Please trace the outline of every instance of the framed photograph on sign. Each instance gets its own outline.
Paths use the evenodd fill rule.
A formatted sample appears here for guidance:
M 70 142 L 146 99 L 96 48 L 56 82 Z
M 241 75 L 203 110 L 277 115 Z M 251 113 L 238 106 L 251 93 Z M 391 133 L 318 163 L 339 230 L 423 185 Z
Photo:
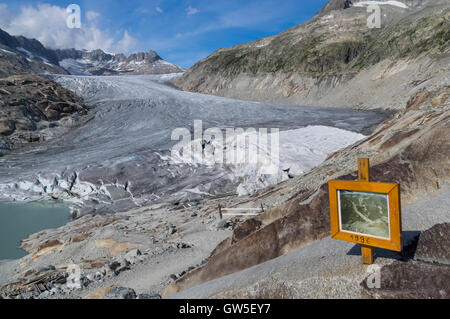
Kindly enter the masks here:
M 383 248 L 398 251 L 402 251 L 400 193 L 398 184 L 375 183 L 344 181 L 329 181 L 329 188 L 332 238 L 358 243 L 367 246 Z

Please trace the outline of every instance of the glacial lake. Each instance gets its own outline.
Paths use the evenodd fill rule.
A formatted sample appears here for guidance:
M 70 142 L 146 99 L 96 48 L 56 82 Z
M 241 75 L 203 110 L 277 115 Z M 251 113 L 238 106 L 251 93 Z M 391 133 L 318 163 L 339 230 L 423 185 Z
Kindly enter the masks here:
M 42 202 L 32 202 L 28 203 L 0 203 L 0 260 L 5 260 L 18 259 L 28 254 L 19 248 L 20 242 L 25 239 L 30 235 L 46 229 L 58 228 L 70 221 L 70 209 L 64 203 Z

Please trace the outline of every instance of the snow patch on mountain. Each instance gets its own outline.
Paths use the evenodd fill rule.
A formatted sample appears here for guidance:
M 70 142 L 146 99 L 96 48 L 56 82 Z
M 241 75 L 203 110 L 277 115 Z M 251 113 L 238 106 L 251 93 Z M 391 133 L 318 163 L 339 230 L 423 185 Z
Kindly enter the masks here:
M 389 0 L 387 1 L 364 1 L 358 2 L 353 4 L 354 7 L 363 7 L 371 5 L 389 5 L 394 6 L 405 9 L 409 9 L 409 7 L 405 4 L 399 1 Z

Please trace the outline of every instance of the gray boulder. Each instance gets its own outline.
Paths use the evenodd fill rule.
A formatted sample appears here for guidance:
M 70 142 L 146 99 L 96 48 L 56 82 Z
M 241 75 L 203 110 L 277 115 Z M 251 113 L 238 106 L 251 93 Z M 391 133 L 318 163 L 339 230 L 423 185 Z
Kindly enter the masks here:
M 220 220 L 217 225 L 216 228 L 219 229 L 223 229 L 228 227 L 229 225 L 228 221 L 224 220 Z
M 134 249 L 130 251 L 124 256 L 124 258 L 128 263 L 133 264 L 134 264 L 137 258 L 142 255 L 141 251 L 138 249 Z
M 391 299 L 446 299 L 450 298 L 450 268 L 447 266 L 427 264 L 415 261 L 405 262 L 397 261 L 381 268 L 380 287 L 373 288 L 369 288 L 368 282 L 369 278 L 366 278 L 361 284 L 364 290 L 371 296 L 376 298 Z
M 450 223 L 445 223 L 441 224 L 438 224 L 425 231 L 420 235 L 415 254 L 414 259 L 421 261 L 433 263 L 437 263 L 446 265 L 450 265 Z
M 104 299 L 136 299 L 137 297 L 136 293 L 133 289 L 129 288 L 122 287 L 118 287 L 108 292 L 104 297 Z

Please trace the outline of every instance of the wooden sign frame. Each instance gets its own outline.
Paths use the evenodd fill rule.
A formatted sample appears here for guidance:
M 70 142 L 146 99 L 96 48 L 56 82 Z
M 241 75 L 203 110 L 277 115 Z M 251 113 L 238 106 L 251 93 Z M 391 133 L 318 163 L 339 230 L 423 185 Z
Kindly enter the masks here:
M 371 247 L 377 247 L 397 251 L 402 251 L 402 230 L 401 219 L 400 196 L 400 190 L 398 184 L 364 182 L 344 181 L 329 181 L 329 188 L 331 228 L 332 238 L 352 242 Z M 343 190 L 360 192 L 385 194 L 388 196 L 389 218 L 389 239 L 385 239 L 378 237 L 346 231 L 340 229 L 340 222 L 338 202 L 338 190 Z
M 402 252 L 402 236 L 401 209 L 400 190 L 400 185 L 389 183 L 376 183 L 370 182 L 370 167 L 368 158 L 358 158 L 358 182 L 348 181 L 329 181 L 330 210 L 331 228 L 332 238 L 361 244 L 361 250 L 362 262 L 366 264 L 373 264 L 373 251 L 372 247 L 382 248 Z M 372 236 L 365 234 L 346 231 L 341 229 L 338 195 L 340 190 L 370 193 L 378 193 L 387 195 L 388 199 L 389 229 L 389 239 Z

